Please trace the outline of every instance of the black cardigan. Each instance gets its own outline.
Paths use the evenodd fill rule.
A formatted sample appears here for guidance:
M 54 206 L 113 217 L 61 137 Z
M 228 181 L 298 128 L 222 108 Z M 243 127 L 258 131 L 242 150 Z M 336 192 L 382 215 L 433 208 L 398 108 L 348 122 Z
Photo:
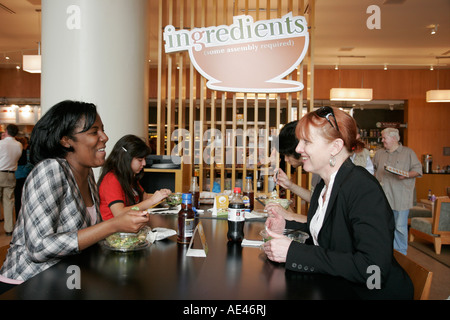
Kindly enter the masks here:
M 392 210 L 379 183 L 365 168 L 355 165 L 348 159 L 341 167 L 336 175 L 322 227 L 318 235 L 319 246 L 314 246 L 311 237 L 305 245 L 293 241 L 289 248 L 285 265 L 288 270 L 292 270 L 312 273 L 316 272 L 342 277 L 354 283 L 354 288 L 360 297 L 366 299 L 411 299 L 413 295 L 413 288 L 411 280 L 393 256 L 394 218 Z M 313 193 L 307 217 L 307 223 L 288 221 L 285 228 L 300 229 L 309 233 L 309 226 L 318 206 L 318 199 L 325 182 L 321 180 L 316 187 Z M 369 289 L 367 285 L 367 279 L 375 273 L 369 266 L 375 266 L 379 268 L 381 275 L 381 289 Z M 374 283 L 371 277 L 368 282 Z

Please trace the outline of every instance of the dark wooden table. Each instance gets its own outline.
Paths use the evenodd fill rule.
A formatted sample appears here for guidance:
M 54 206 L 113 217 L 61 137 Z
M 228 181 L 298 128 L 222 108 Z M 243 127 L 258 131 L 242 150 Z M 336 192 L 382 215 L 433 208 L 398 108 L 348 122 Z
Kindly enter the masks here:
M 98 245 L 93 246 L 78 255 L 67 257 L 57 264 L 2 295 L 0 299 L 143 299 L 166 300 L 278 300 L 301 299 L 358 299 L 350 283 L 342 278 L 318 274 L 308 274 L 297 272 L 286 271 L 283 264 L 275 263 L 267 259 L 263 251 L 256 247 L 245 247 L 229 244 L 226 237 L 227 227 L 227 220 L 203 216 L 200 220 L 204 228 L 209 251 L 207 257 L 186 257 L 187 246 L 177 244 L 175 236 L 154 243 L 144 250 L 126 253 L 110 251 Z M 264 228 L 264 220 L 248 220 L 245 225 L 245 239 L 259 240 L 259 231 Z M 151 215 L 152 227 L 164 227 L 176 230 L 176 215 L 155 215 Z M 70 267 L 79 268 L 80 288 L 69 288 L 67 283 L 74 283 L 72 277 L 76 274 Z M 201 243 L 196 237 L 196 248 Z

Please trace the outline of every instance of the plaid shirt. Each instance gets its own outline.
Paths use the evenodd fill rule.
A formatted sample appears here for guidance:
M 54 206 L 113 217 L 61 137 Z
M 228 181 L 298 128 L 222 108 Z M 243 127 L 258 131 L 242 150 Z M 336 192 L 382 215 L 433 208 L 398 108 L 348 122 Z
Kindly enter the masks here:
M 60 261 L 63 256 L 79 253 L 78 244 L 78 230 L 91 225 L 91 220 L 71 170 L 67 161 L 63 159 L 46 159 L 35 166 L 27 179 L 23 189 L 22 206 L 16 225 L 5 263 L 1 269 L 0 274 L 6 278 L 25 281 Z M 91 194 L 94 200 L 97 213 L 97 221 L 101 221 L 99 206 L 98 190 L 94 178 L 92 169 L 88 178 Z

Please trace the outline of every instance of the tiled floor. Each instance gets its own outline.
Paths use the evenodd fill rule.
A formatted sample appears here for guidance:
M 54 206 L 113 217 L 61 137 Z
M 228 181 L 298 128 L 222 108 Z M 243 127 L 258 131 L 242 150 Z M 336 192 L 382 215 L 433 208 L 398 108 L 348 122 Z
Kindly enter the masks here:
M 413 247 L 409 246 L 407 256 L 414 260 L 421 265 L 426 268 L 433 272 L 433 276 L 429 300 L 443 300 L 450 299 L 450 268 L 425 254 L 418 250 Z M 0 247 L 9 244 L 11 237 L 5 235 L 3 228 L 3 222 L 0 222 Z

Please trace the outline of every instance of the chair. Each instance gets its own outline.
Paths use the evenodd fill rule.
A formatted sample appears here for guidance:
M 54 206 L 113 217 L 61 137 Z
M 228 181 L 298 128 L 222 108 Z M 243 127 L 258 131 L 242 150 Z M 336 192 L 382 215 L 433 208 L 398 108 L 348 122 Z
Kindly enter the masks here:
M 450 198 L 446 196 L 444 197 L 438 197 L 435 204 L 433 217 L 429 218 L 416 217 L 411 219 L 411 227 L 409 231 L 409 241 L 412 242 L 417 237 L 434 244 L 436 254 L 440 254 L 442 244 L 450 244 Z
M 414 288 L 414 300 L 428 300 L 429 295 L 431 286 L 432 278 L 433 273 L 418 264 L 413 260 L 405 255 L 404 255 L 396 250 L 394 250 L 394 256 L 397 261 L 409 276 L 413 284 Z
M 409 210 L 408 221 L 408 227 L 409 225 L 410 227 L 412 218 L 419 217 L 425 217 L 430 218 L 432 217 L 433 207 L 433 202 L 429 200 L 425 199 L 421 199 L 418 203 L 417 201 L 416 192 L 414 189 L 414 200 L 413 198 L 414 206 Z
M 408 218 L 408 225 L 410 226 L 413 218 L 420 217 L 431 218 L 433 209 L 431 204 L 427 203 L 432 201 L 430 201 L 422 199 L 421 201 L 411 208 L 410 207 Z

